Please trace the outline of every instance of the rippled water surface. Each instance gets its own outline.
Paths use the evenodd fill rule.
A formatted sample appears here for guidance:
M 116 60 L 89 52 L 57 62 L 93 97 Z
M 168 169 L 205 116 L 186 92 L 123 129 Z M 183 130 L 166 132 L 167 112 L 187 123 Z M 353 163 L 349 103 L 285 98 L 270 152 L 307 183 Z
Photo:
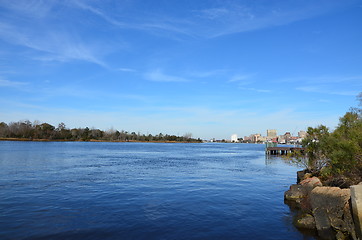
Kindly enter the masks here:
M 297 231 L 291 224 L 292 218 L 289 208 L 283 202 L 283 194 L 295 181 L 297 169 L 276 158 L 265 160 L 264 145 L 245 144 L 119 143 L 64 142 L 0 142 L 0 239 L 308 239 Z

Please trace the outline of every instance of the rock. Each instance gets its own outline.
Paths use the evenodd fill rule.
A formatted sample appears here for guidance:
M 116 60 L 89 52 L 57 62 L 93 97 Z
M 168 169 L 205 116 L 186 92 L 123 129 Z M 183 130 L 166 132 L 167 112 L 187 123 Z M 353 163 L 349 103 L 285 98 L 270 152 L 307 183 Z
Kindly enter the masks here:
M 309 203 L 308 196 L 312 189 L 318 186 L 322 186 L 322 184 L 320 180 L 316 177 L 311 177 L 313 178 L 309 178 L 305 179 L 298 184 L 291 185 L 290 189 L 289 190 L 285 192 L 284 197 L 286 201 L 287 204 L 292 207 L 298 209 L 302 209 L 303 212 L 309 212 L 311 208 Z
M 284 195 L 286 200 L 295 200 L 300 199 L 305 197 L 310 193 L 312 189 L 318 186 L 322 186 L 322 184 L 320 180 L 316 177 L 311 177 L 313 178 L 308 178 L 300 182 L 300 184 L 295 184 L 291 185 L 289 190 L 285 192 L 285 194 Z
M 292 185 L 291 185 L 289 190 L 285 192 L 284 196 L 286 200 L 295 201 L 299 199 L 303 198 L 307 196 L 307 194 L 303 187 L 304 186 L 302 186 L 298 184 L 294 184 Z
M 310 193 L 309 197 L 313 215 L 314 216 L 318 233 L 321 237 L 329 239 L 335 231 L 339 231 L 345 233 L 355 239 L 355 234 L 353 222 L 349 204 L 350 194 L 350 189 L 341 189 L 337 187 L 315 187 Z
M 310 173 L 306 173 L 304 176 L 303 180 L 307 179 L 308 178 L 312 178 L 312 174 Z
M 350 187 L 351 193 L 351 202 L 353 217 L 356 229 L 357 234 L 361 240 L 362 238 L 362 187 L 360 182 L 358 185 L 355 185 Z
M 309 196 L 307 196 L 303 198 L 299 201 L 299 209 L 304 213 L 312 213 L 312 209 L 310 203 Z
M 343 232 L 338 231 L 336 235 L 336 240 L 347 240 L 348 239 L 348 235 L 347 237 L 344 233 L 343 235 Z
M 307 178 L 300 182 L 300 186 L 301 184 L 303 188 L 303 191 L 306 191 L 307 195 L 316 187 L 320 187 L 323 186 L 320 180 L 316 177 L 311 177 L 313 178 Z
M 353 239 L 357 239 L 355 225 L 353 220 L 350 202 L 349 200 L 348 202 L 343 210 L 343 218 L 344 224 L 341 226 L 344 226 L 344 228 L 342 228 L 345 232 L 349 233 L 349 234 L 352 238 Z
M 307 172 L 308 174 L 308 170 L 306 168 L 305 170 L 297 171 L 297 184 L 301 182 L 303 179 L 304 181 L 304 177 Z
M 298 216 L 295 220 L 294 224 L 297 228 L 308 229 L 315 229 L 316 227 L 316 225 L 315 220 L 313 216 L 309 214 L 305 214 Z

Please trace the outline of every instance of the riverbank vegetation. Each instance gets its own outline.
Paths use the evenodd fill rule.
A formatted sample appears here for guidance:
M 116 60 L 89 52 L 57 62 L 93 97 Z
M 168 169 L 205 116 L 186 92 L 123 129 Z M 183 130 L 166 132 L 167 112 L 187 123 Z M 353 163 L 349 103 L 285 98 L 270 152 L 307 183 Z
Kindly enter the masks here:
M 339 123 L 335 130 L 331 131 L 325 126 L 321 125 L 315 128 L 309 127 L 307 132 L 308 136 L 303 140 L 302 144 L 306 152 L 306 158 L 297 158 L 297 161 L 305 165 L 309 172 L 323 180 L 328 186 L 336 186 L 344 188 L 362 181 L 362 108 L 353 108 L 339 119 Z M 362 93 L 358 94 L 359 106 L 362 107 Z
M 0 140 L 12 140 L 35 141 L 43 140 L 44 141 L 106 141 L 125 142 L 129 141 L 146 142 L 201 142 L 201 139 L 192 138 L 192 134 L 188 133 L 180 136 L 164 134 L 160 133 L 156 135 L 148 134 L 147 135 L 134 132 L 129 133 L 129 132 L 122 130 L 120 131 L 112 129 L 105 131 L 99 129 L 84 127 L 86 128 L 75 128 L 71 129 L 67 128 L 65 124 L 61 123 L 56 127 L 48 123 L 42 123 L 38 121 L 33 122 L 33 123 L 28 120 L 13 122 L 10 123 L 0 122 Z

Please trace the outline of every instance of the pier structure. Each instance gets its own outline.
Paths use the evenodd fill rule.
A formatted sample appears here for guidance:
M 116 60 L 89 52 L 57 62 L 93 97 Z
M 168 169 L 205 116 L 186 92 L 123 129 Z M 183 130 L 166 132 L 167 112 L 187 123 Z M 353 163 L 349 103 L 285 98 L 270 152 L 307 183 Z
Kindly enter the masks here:
M 266 150 L 266 154 L 269 155 L 287 155 L 289 153 L 299 152 L 304 153 L 304 148 L 300 147 L 267 147 Z

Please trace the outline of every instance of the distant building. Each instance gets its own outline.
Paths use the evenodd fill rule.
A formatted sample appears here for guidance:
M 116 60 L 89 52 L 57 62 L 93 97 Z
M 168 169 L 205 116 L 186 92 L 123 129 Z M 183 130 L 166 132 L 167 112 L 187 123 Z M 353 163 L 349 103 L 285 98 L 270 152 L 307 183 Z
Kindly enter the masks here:
M 290 143 L 293 144 L 298 144 L 299 142 L 299 138 L 294 136 L 291 136 L 289 140 Z
M 247 142 L 248 143 L 252 141 L 252 138 L 249 136 L 244 136 L 243 142 Z
M 303 139 L 303 137 L 304 139 L 307 135 L 306 131 L 299 131 L 298 133 L 298 137 Z
M 267 137 L 263 136 L 260 136 L 258 139 L 259 142 L 266 142 L 267 141 Z
M 282 144 L 286 144 L 286 139 L 285 135 L 281 135 L 279 136 L 277 142 L 278 140 L 278 143 Z
M 238 142 L 238 139 L 237 134 L 233 134 L 232 136 L 231 134 L 231 142 Z
M 252 137 L 252 142 L 256 143 L 256 142 L 260 141 L 261 134 L 253 134 Z
M 284 135 L 285 140 L 287 144 L 290 142 L 291 137 L 291 133 L 290 132 L 286 132 Z
M 272 139 L 276 137 L 277 137 L 277 131 L 274 129 L 268 129 L 267 132 L 267 139 Z

